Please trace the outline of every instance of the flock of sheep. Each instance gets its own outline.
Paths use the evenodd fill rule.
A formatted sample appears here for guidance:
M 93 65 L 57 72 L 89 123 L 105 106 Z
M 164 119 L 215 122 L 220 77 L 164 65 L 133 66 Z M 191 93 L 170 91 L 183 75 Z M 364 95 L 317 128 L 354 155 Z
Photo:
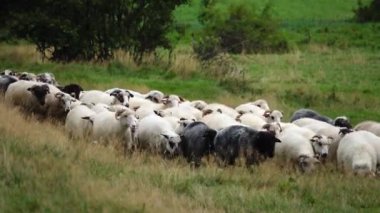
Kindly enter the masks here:
M 339 170 L 362 175 L 377 175 L 380 163 L 380 124 L 372 121 L 362 122 L 353 129 L 346 116 L 338 117 L 334 120 L 309 109 L 302 109 L 295 111 L 289 123 L 282 121 L 283 114 L 277 110 L 271 110 L 267 102 L 262 99 L 242 104 L 234 108 L 218 103 L 207 103 L 201 100 L 190 101 L 175 95 L 164 95 L 161 91 L 153 90 L 145 94 L 126 89 L 114 88 L 106 91 L 92 90 L 84 91 L 77 83 L 59 87 L 52 73 L 33 74 L 29 73 L 16 73 L 6 69 L 0 76 L 0 88 L 6 104 L 19 107 L 22 112 L 35 115 L 41 119 L 52 119 L 64 122 L 67 133 L 71 137 L 76 139 L 83 138 L 93 142 L 103 143 L 115 139 L 123 145 L 126 154 L 137 149 L 157 153 L 165 157 L 173 157 L 184 156 L 191 165 L 197 167 L 201 165 L 202 156 L 214 155 L 218 166 L 243 164 L 248 167 L 256 165 L 268 158 L 276 157 L 286 164 L 294 166 L 302 172 L 310 172 L 317 169 L 319 164 L 330 161 L 336 163 Z

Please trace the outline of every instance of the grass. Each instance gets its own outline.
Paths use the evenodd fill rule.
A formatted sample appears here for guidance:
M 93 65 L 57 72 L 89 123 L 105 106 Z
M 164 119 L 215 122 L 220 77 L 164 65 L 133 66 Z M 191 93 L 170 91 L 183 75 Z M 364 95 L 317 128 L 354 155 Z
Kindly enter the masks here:
M 33 118 L 25 118 L 16 110 L 4 105 L 0 99 L 0 168 L 0 212 L 191 212 L 323 212 L 327 211 L 348 212 L 378 212 L 380 208 L 379 192 L 380 182 L 374 178 L 362 178 L 341 173 L 328 164 L 312 175 L 302 175 L 289 168 L 282 168 L 275 159 L 264 163 L 250 172 L 246 168 L 236 167 L 220 169 L 211 160 L 199 169 L 193 171 L 183 159 L 168 161 L 158 156 L 151 156 L 145 153 L 137 153 L 125 159 L 117 146 L 105 146 L 69 140 L 62 127 L 48 122 L 39 122 Z M 356 1 L 298 1 L 272 0 L 274 15 L 281 21 L 284 32 L 297 46 L 291 53 L 283 54 L 232 55 L 233 62 L 242 67 L 245 75 L 244 80 L 222 81 L 217 68 L 210 73 L 204 73 L 198 61 L 194 59 L 188 43 L 191 39 L 184 37 L 184 42 L 176 48 L 173 59 L 169 60 L 165 51 L 159 51 L 158 58 L 151 55 L 145 56 L 145 64 L 141 66 L 134 64 L 127 53 L 117 52 L 115 60 L 103 63 L 69 63 L 65 64 L 42 61 L 32 45 L 23 44 L 19 45 L 0 44 L 0 70 L 11 69 L 18 71 L 53 72 L 60 83 L 65 84 L 75 82 L 87 89 L 106 89 L 114 87 L 122 87 L 144 92 L 155 88 L 167 93 L 174 93 L 189 99 L 203 99 L 209 102 L 219 102 L 234 106 L 247 101 L 265 98 L 273 109 L 283 110 L 286 121 L 294 110 L 307 106 L 332 117 L 344 114 L 350 117 L 355 124 L 363 120 L 380 120 L 379 103 L 380 81 L 379 32 L 380 28 L 378 24 L 359 25 L 348 21 L 352 15 L 351 9 L 356 5 Z M 180 6 L 175 16 L 179 24 L 183 23 L 189 33 L 198 31 L 202 26 L 194 18 L 199 11 L 199 0 L 192 0 L 190 6 Z M 260 8 L 269 1 L 255 1 Z
M 111 212 L 120 211 L 135 212 L 170 211 L 187 212 L 192 211 L 225 212 L 282 212 L 286 211 L 299 212 L 304 211 L 319 212 L 328 210 L 348 212 L 367 211 L 379 211 L 380 203 L 378 199 L 380 183 L 377 179 L 362 178 L 358 182 L 358 177 L 342 174 L 334 170 L 332 165 L 328 165 L 317 173 L 312 175 L 302 175 L 289 169 L 280 168 L 274 160 L 266 162 L 252 172 L 240 167 L 220 169 L 211 161 L 198 170 L 191 170 L 184 160 L 167 161 L 157 156 L 150 156 L 145 153 L 137 153 L 128 158 L 124 158 L 121 151 L 112 146 L 95 145 L 81 141 L 70 141 L 59 126 L 55 126 L 48 122 L 36 122 L 33 118 L 25 119 L 19 112 L 0 103 L 0 119 L 10 121 L 0 123 L 1 144 L 0 159 L 0 207 L 3 212 Z

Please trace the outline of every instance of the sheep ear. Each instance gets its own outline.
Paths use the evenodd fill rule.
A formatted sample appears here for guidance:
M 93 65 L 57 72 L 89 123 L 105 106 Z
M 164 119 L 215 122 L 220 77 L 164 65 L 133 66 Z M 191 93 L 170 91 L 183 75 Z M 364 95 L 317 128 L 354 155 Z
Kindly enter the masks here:
M 180 102 L 184 102 L 186 100 L 184 98 L 179 96 Z
M 266 118 L 268 118 L 270 116 L 271 112 L 271 111 L 268 110 L 264 112 L 263 116 Z
M 169 139 L 169 136 L 164 134 L 161 134 L 165 139 Z
M 202 118 L 203 117 L 207 115 L 212 113 L 214 111 L 210 109 L 206 109 L 208 110 L 204 110 L 202 114 Z
M 154 112 L 156 115 L 160 117 L 164 117 L 163 114 L 163 112 L 159 110 L 154 110 Z
M 82 117 L 82 119 L 87 120 L 92 124 L 93 124 L 93 120 L 89 117 L 91 116 L 84 116 L 86 117 Z
M 134 96 L 130 91 L 126 90 L 125 90 L 128 94 L 129 99 L 130 98 L 133 98 Z
M 319 135 L 314 135 L 310 140 L 311 142 L 315 142 L 319 141 L 322 137 Z
M 275 140 L 274 141 L 278 143 L 281 143 L 281 140 L 276 137 L 275 136 Z
M 118 110 L 115 114 L 116 121 L 117 120 L 119 120 L 121 116 L 121 114 L 125 112 L 127 110 L 123 109 L 122 110 Z
M 55 96 L 56 98 L 61 99 L 63 98 L 64 94 L 59 92 L 60 93 L 56 93 Z

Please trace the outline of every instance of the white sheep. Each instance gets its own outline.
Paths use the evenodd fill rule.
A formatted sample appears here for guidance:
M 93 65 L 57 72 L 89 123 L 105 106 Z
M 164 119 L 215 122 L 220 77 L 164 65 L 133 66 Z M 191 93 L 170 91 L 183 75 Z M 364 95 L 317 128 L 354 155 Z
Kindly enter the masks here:
M 348 134 L 343 137 L 340 142 L 337 151 L 337 158 L 338 168 L 342 169 L 347 172 L 352 172 L 359 175 L 374 175 L 377 169 L 377 165 L 380 161 L 380 138 L 372 133 L 365 131 L 357 131 Z
M 181 141 L 180 137 L 175 131 L 169 122 L 163 118 L 156 115 L 149 115 L 140 120 L 138 131 L 137 129 L 138 146 L 143 149 L 147 149 L 153 152 L 162 154 L 172 156 L 178 153 L 179 149 L 179 144 Z
M 289 131 L 281 133 L 279 137 L 281 143 L 276 144 L 275 149 L 275 155 L 289 163 L 295 163 L 299 168 L 303 172 L 309 172 L 313 171 L 320 162 L 316 157 L 317 154 L 323 157 L 326 157 L 328 153 L 328 146 L 331 140 L 324 136 L 316 135 L 311 138 L 307 138 L 300 134 Z
M 124 151 L 130 150 L 135 142 L 134 140 L 136 136 L 135 135 L 138 123 L 138 121 L 135 115 L 134 111 L 127 108 L 116 112 L 105 111 L 100 113 L 89 116 L 82 117 L 83 119 L 88 120 L 92 123 L 92 128 L 91 135 L 93 140 L 100 141 L 108 141 L 111 139 L 124 140 Z
M 205 115 L 200 121 L 204 123 L 209 127 L 213 129 L 218 131 L 218 130 L 234 125 L 244 125 L 240 123 L 233 118 L 223 113 L 216 112 L 212 112 L 212 113 Z
M 68 113 L 66 117 L 65 124 L 65 129 L 69 136 L 73 138 L 85 138 L 89 136 L 92 129 L 92 124 L 90 121 L 82 119 L 84 117 L 90 117 L 96 114 L 96 113 L 87 106 L 85 105 L 78 105 L 71 109 Z
M 101 103 L 109 105 L 121 104 L 127 106 L 128 106 L 128 102 L 130 97 L 130 94 L 126 92 L 120 91 L 122 90 L 117 90 L 110 94 L 108 94 L 105 92 L 97 90 L 92 90 L 88 91 L 84 91 L 81 95 L 79 100 L 86 103 L 95 103 L 93 104 Z
M 379 136 L 380 136 L 380 123 L 375 121 L 364 121 L 362 122 L 361 122 L 354 127 L 355 130 L 365 130 L 371 132 L 376 135 Z
M 236 110 L 230 107 L 223 104 L 216 103 L 212 103 L 210 104 L 209 104 L 201 111 L 205 112 L 210 111 L 210 110 L 215 112 L 217 111 L 226 115 L 227 115 L 232 118 L 235 119 L 239 114 Z

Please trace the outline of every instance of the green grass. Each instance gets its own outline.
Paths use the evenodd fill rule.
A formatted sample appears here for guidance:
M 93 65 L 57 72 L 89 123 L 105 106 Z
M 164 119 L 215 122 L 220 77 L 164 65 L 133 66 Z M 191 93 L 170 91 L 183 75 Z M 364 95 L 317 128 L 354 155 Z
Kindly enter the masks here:
M 6 106 L 0 100 L 0 119 L 7 122 L 0 122 L 0 212 L 206 212 L 376 212 L 380 211 L 380 183 L 378 179 L 358 177 L 341 173 L 332 165 L 327 165 L 313 175 L 302 175 L 289 168 L 281 168 L 275 160 L 266 162 L 251 172 L 241 167 L 220 169 L 211 160 L 198 170 L 192 170 L 183 159 L 170 161 L 143 153 L 137 153 L 128 158 L 124 158 L 118 146 L 104 146 L 69 140 L 62 127 L 46 122 L 38 122 L 34 119 L 21 117 L 19 112 Z M 141 66 L 131 63 L 127 56 L 105 63 L 71 63 L 65 64 L 41 61 L 33 46 L 24 44 L 18 45 L 0 44 L 0 70 L 11 69 L 18 71 L 53 72 L 61 84 L 76 82 L 88 89 L 106 89 L 118 86 L 144 92 L 153 89 L 159 89 L 166 93 L 174 93 L 189 99 L 203 99 L 209 102 L 221 102 L 232 106 L 260 98 L 268 99 L 271 108 L 283 110 L 286 121 L 294 110 L 304 107 L 312 108 L 329 116 L 347 115 L 356 123 L 363 120 L 380 120 L 379 104 L 380 83 L 379 24 L 359 25 L 348 21 L 352 16 L 351 9 L 356 5 L 356 1 L 293 1 L 277 0 L 272 2 L 275 16 L 280 19 L 284 32 L 297 47 L 289 54 L 236 55 L 232 56 L 234 62 L 245 69 L 246 80 L 221 83 L 220 76 L 202 73 L 198 62 L 194 60 L 188 46 L 189 38 L 176 49 L 173 64 L 151 61 Z M 202 27 L 193 17 L 199 12 L 199 0 L 194 0 L 191 7 L 180 6 L 175 15 L 179 23 L 185 23 L 187 32 L 195 32 Z M 262 8 L 267 1 L 255 1 Z
M 195 211 L 220 212 L 322 212 L 326 211 L 349 212 L 375 212 L 380 210 L 379 189 L 380 183 L 377 179 L 351 176 L 337 172 L 333 165 L 327 165 L 318 172 L 310 175 L 302 175 L 290 169 L 280 167 L 275 160 L 268 161 L 250 172 L 243 167 L 218 168 L 211 160 L 198 170 L 192 170 L 184 160 L 180 159 L 170 161 L 144 153 L 137 153 L 127 158 L 122 157 L 122 152 L 115 147 L 90 144 L 83 141 L 70 141 L 60 127 L 46 122 L 41 123 L 31 119 L 26 120 L 15 110 L 0 103 L 0 118 L 9 122 L 0 122 L 0 209 L 4 212 L 130 212 L 174 211 L 183 212 Z M 19 126 L 23 127 L 21 132 Z

